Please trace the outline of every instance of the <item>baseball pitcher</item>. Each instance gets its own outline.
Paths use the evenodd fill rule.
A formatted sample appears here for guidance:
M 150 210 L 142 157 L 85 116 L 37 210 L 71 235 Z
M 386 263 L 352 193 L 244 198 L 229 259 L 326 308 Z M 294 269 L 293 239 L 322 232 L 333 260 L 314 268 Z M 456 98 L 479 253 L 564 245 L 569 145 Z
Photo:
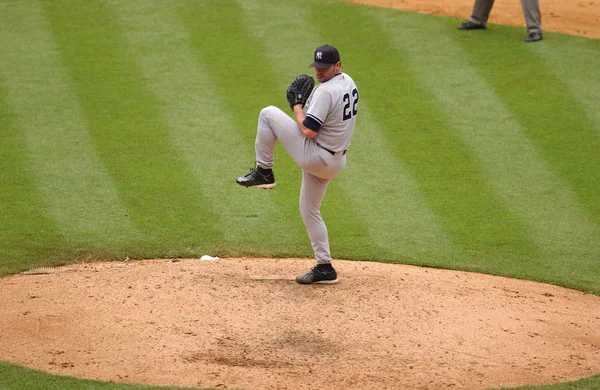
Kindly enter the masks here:
M 287 89 L 287 101 L 295 116 L 295 120 L 278 108 L 271 106 L 262 109 L 259 116 L 255 143 L 256 167 L 247 175 L 237 178 L 236 182 L 245 187 L 269 189 L 275 187 L 275 178 L 273 173 L 275 144 L 278 139 L 292 159 L 302 170 L 302 182 L 299 200 L 299 208 L 316 258 L 316 266 L 309 271 L 296 277 L 297 283 L 310 284 L 316 283 L 331 284 L 338 283 L 337 273 L 332 265 L 327 229 L 320 213 L 320 207 L 330 181 L 344 169 L 346 162 L 346 153 L 352 137 L 358 111 L 359 92 L 352 78 L 341 71 L 341 62 L 338 50 L 329 44 L 318 47 L 314 52 L 313 62 L 309 65 L 315 69 L 315 75 L 319 85 L 314 88 L 314 78 L 304 74 L 297 76 Z

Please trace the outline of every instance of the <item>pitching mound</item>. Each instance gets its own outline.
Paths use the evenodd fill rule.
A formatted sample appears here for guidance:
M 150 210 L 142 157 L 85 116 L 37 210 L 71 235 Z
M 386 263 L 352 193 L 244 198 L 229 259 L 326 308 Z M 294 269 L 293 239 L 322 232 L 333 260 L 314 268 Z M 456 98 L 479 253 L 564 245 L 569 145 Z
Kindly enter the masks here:
M 245 258 L 204 261 L 197 259 L 136 261 L 82 264 L 0 279 L 0 359 L 57 374 L 119 382 L 203 387 L 257 389 L 314 389 L 317 383 L 321 389 L 456 388 L 482 389 L 491 387 L 544 384 L 576 379 L 596 374 L 600 365 L 600 297 L 544 284 L 476 274 L 379 263 L 336 261 L 341 283 L 330 286 L 310 286 L 295 284 L 293 277 L 314 265 L 312 259 L 258 259 Z

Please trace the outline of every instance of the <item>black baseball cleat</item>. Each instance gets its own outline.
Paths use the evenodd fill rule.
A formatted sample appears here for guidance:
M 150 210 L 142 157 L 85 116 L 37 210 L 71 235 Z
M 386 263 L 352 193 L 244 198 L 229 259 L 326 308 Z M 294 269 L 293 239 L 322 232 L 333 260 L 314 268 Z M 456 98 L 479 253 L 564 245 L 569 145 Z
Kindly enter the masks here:
M 468 21 L 459 25 L 458 28 L 460 30 L 471 30 L 482 29 L 486 29 L 486 25 L 484 24 L 480 24 L 474 23 L 470 21 Z
M 296 277 L 296 281 L 301 284 L 334 284 L 338 282 L 336 270 L 327 271 L 316 266 L 308 272 L 307 272 Z
M 532 32 L 533 33 L 529 33 L 527 37 L 523 40 L 528 43 L 530 42 L 534 42 L 539 41 L 543 39 L 543 37 L 542 33 Z
M 263 174 L 258 170 L 261 169 L 257 167 L 253 169 L 252 168 L 251 172 L 244 176 L 239 177 L 236 179 L 236 183 L 242 186 L 249 188 L 258 188 L 269 189 L 273 188 L 276 184 L 275 183 L 274 175 L 271 170 L 271 173 Z

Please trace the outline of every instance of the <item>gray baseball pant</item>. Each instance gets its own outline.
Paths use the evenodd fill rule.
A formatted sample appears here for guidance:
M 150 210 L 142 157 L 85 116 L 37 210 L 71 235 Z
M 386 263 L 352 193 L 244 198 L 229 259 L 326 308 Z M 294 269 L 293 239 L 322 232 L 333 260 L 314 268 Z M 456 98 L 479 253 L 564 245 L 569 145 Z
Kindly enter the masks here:
M 542 33 L 541 22 L 541 15 L 539 7 L 539 0 L 521 0 L 522 8 L 527 27 L 528 33 Z M 495 0 L 476 0 L 474 6 L 472 15 L 470 19 L 471 22 L 479 24 L 486 24 Z
M 272 105 L 261 110 L 258 120 L 257 133 L 255 142 L 256 160 L 259 167 L 269 169 L 274 168 L 274 151 L 277 139 L 293 160 L 302 170 L 302 182 L 299 200 L 299 209 L 309 237 L 317 264 L 331 263 L 331 257 L 327 229 L 320 212 L 320 207 L 330 181 L 344 169 L 347 157 L 342 153 L 337 153 L 333 155 L 318 145 L 314 139 L 306 138 L 299 128 L 295 120 L 278 108 Z

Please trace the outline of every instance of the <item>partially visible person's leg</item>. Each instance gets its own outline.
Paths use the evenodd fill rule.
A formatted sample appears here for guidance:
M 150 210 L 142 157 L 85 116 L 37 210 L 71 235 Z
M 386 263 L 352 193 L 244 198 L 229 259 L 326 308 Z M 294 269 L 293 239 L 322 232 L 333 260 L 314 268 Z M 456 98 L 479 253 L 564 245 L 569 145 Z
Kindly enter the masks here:
M 474 4 L 472 16 L 469 20 L 473 23 L 483 25 L 485 26 L 487 22 L 495 0 L 476 0 Z
M 527 30 L 529 34 L 535 33 L 540 34 L 542 33 L 541 20 L 541 15 L 539 7 L 539 0 L 521 0 L 521 3 L 523 12 L 527 27 Z
M 488 18 L 494 3 L 494 0 L 475 0 L 472 14 L 469 20 L 459 25 L 458 28 L 460 30 L 468 30 L 485 29 L 486 27 Z

